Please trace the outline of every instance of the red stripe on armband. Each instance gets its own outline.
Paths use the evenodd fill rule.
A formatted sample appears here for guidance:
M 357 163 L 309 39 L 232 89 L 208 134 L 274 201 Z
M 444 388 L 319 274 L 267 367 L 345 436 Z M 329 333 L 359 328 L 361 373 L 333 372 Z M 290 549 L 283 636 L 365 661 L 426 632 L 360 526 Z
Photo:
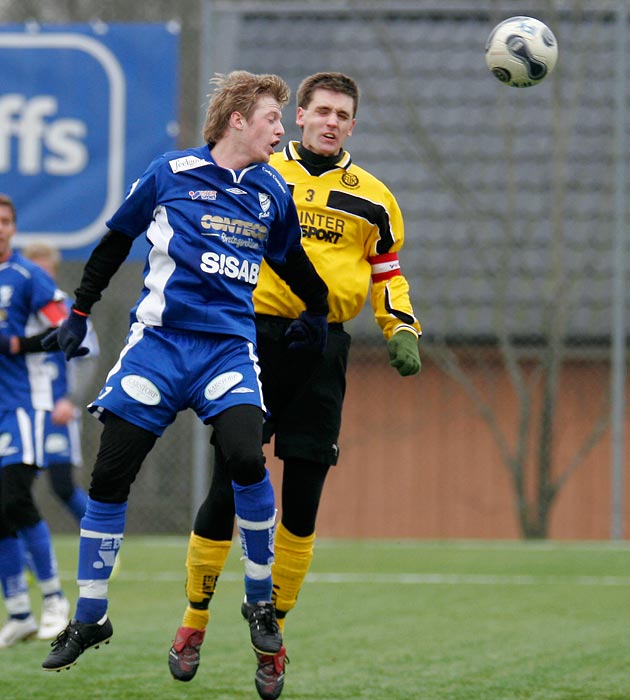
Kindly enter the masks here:
M 398 275 L 402 275 L 400 268 L 400 262 L 397 253 L 388 253 L 368 258 L 372 269 L 372 280 L 374 283 L 386 280 Z
M 68 315 L 66 307 L 63 301 L 51 301 L 39 311 L 48 321 L 53 328 L 66 319 Z

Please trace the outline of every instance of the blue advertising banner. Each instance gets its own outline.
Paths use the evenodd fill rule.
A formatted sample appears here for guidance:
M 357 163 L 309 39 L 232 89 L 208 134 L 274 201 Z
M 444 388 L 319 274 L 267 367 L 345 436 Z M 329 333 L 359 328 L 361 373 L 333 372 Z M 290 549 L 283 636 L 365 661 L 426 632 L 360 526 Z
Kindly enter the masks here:
M 17 248 L 42 238 L 62 250 L 64 259 L 84 259 L 106 231 L 105 221 L 116 210 L 132 182 L 138 178 L 154 157 L 175 147 L 177 125 L 178 25 L 174 24 L 97 24 L 47 25 L 0 25 L 0 191 L 10 195 L 16 203 L 18 218 Z

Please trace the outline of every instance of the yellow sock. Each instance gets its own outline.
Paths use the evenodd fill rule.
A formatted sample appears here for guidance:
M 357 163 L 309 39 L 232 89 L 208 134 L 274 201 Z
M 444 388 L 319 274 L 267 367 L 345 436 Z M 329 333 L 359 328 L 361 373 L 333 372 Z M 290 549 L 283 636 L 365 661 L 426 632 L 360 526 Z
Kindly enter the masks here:
M 182 626 L 198 629 L 205 629 L 208 623 L 210 615 L 208 608 L 209 603 L 214 593 L 218 579 L 224 567 L 231 545 L 231 540 L 225 541 L 216 541 L 200 537 L 193 532 L 190 537 L 186 562 L 187 575 L 186 586 L 186 593 L 189 603 L 184 614 Z
M 279 615 L 278 621 L 281 631 L 284 631 L 285 616 L 295 605 L 300 590 L 311 563 L 315 539 L 315 533 L 307 537 L 299 537 L 293 534 L 280 522 L 276 530 L 275 539 L 275 556 L 272 568 L 273 590 L 273 601 Z
M 183 616 L 182 626 L 200 630 L 205 630 L 208 624 L 210 616 L 209 609 L 201 610 L 197 610 L 188 605 Z

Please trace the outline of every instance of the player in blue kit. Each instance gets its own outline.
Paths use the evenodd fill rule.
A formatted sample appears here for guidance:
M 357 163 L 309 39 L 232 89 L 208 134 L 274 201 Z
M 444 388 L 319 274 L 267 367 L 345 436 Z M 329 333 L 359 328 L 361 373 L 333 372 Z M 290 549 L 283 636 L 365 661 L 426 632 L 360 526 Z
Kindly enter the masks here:
M 94 363 L 99 351 L 96 335 L 91 325 L 85 342 L 90 350 L 89 355 L 66 362 L 63 353 L 59 351 L 41 354 L 26 361 L 32 386 L 46 387 L 46 410 L 39 414 L 44 417 L 37 429 L 46 469 L 36 471 L 37 475 L 46 473 L 55 494 L 78 523 L 84 514 L 88 494 L 74 481 L 73 472 L 82 462 L 80 435 L 81 418 L 77 404 L 81 402 L 80 394 L 86 382 L 90 380 L 96 367 Z M 44 522 L 38 525 L 40 537 L 29 536 L 28 532 L 17 531 L 23 542 L 26 565 L 37 579 L 40 571 L 48 572 L 55 563 L 49 546 L 41 546 L 51 538 Z M 68 623 L 69 603 L 64 596 L 50 595 L 45 598 L 37 635 L 38 639 L 54 639 Z M 37 264 L 55 280 L 60 257 L 58 250 L 43 242 L 26 245 L 20 252 L 23 257 Z M 5 635 L 0 632 L 0 645 L 27 632 L 33 622 L 8 619 Z M 21 348 L 30 346 L 33 352 L 42 351 L 41 345 L 30 338 L 13 336 L 12 342 Z M 27 331 L 33 331 L 32 321 L 26 324 Z M 67 297 L 63 294 L 63 300 L 69 312 Z M 42 568 L 42 550 L 46 558 Z
M 105 423 L 93 471 L 85 514 L 81 522 L 78 571 L 79 596 L 74 618 L 56 640 L 42 668 L 55 671 L 70 667 L 85 650 L 110 640 L 113 628 L 108 617 L 108 583 L 123 536 L 129 490 L 147 453 L 178 412 L 191 407 L 203 422 L 214 426 L 213 436 L 224 457 L 233 485 L 235 510 L 243 548 L 245 593 L 252 646 L 261 653 L 276 654 L 283 644 L 271 599 L 275 501 L 261 446 L 264 406 L 260 383 L 252 296 L 263 257 L 303 301 L 305 309 L 286 332 L 292 346 L 323 351 L 327 336 L 327 289 L 303 250 L 297 212 L 285 180 L 267 163 L 284 132 L 280 111 L 289 99 L 289 88 L 280 77 L 238 71 L 214 78 L 203 134 L 206 146 L 161 155 L 132 186 L 127 198 L 107 223 L 109 229 L 86 263 L 70 318 L 44 342 L 59 343 L 67 359 L 82 354 L 88 314 L 129 252 L 134 239 L 146 232 L 149 247 L 140 297 L 132 310 L 128 340 L 96 400 L 88 408 Z
M 62 593 L 48 525 L 42 518 L 32 495 L 33 483 L 40 470 L 48 466 L 48 458 L 44 446 L 44 426 L 53 408 L 53 392 L 51 378 L 41 344 L 42 338 L 67 316 L 62 294 L 51 277 L 39 267 L 11 249 L 11 242 L 16 230 L 16 211 L 12 201 L 7 195 L 0 196 L 0 580 L 9 618 L 0 631 L 0 650 L 37 634 L 40 639 L 52 639 L 66 626 L 70 604 Z M 32 569 L 44 598 L 40 625 L 32 613 L 25 572 L 26 550 L 30 553 Z
M 83 344 L 89 349 L 89 354 L 76 358 L 70 363 L 66 362 L 64 353 L 60 351 L 46 353 L 45 357 L 37 360 L 43 376 L 38 380 L 49 383 L 52 393 L 53 404 L 52 410 L 45 413 L 43 445 L 47 466 L 45 471 L 54 493 L 70 514 L 79 523 L 84 513 L 87 500 L 87 492 L 74 481 L 74 468 L 82 466 L 81 431 L 81 415 L 78 406 L 87 402 L 86 392 L 95 375 L 97 359 L 100 351 L 98 340 L 92 324 L 88 320 L 88 332 Z M 61 256 L 57 249 L 43 242 L 37 242 L 28 245 L 21 250 L 21 255 L 41 266 L 55 281 Z M 12 340 L 22 347 L 32 342 L 30 338 L 23 337 Z M 67 296 L 61 293 L 69 314 L 71 306 Z M 44 351 L 36 346 L 32 351 Z
M 73 518 L 79 523 L 85 511 L 88 493 L 74 480 L 74 471 L 83 464 L 81 444 L 81 412 L 79 408 L 87 402 L 87 390 L 95 376 L 100 349 L 97 336 L 91 322 L 88 322 L 88 332 L 83 344 L 90 350 L 87 355 L 66 362 L 63 351 L 48 353 L 45 362 L 51 376 L 54 406 L 46 418 L 44 447 L 48 457 L 48 466 L 46 473 L 54 493 Z M 25 246 L 21 251 L 22 255 L 44 269 L 56 281 L 61 255 L 57 249 L 42 241 Z M 64 295 L 64 301 L 70 312 L 70 300 Z

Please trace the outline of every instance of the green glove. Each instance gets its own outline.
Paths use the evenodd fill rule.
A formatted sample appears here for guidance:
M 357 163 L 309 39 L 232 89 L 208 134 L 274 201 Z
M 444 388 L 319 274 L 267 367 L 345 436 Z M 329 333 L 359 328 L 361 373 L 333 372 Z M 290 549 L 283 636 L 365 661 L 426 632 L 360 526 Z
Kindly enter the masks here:
M 401 330 L 393 335 L 388 342 L 389 359 L 390 365 L 396 369 L 401 376 L 410 376 L 419 373 L 421 369 L 421 362 L 419 354 L 417 337 L 410 331 Z

